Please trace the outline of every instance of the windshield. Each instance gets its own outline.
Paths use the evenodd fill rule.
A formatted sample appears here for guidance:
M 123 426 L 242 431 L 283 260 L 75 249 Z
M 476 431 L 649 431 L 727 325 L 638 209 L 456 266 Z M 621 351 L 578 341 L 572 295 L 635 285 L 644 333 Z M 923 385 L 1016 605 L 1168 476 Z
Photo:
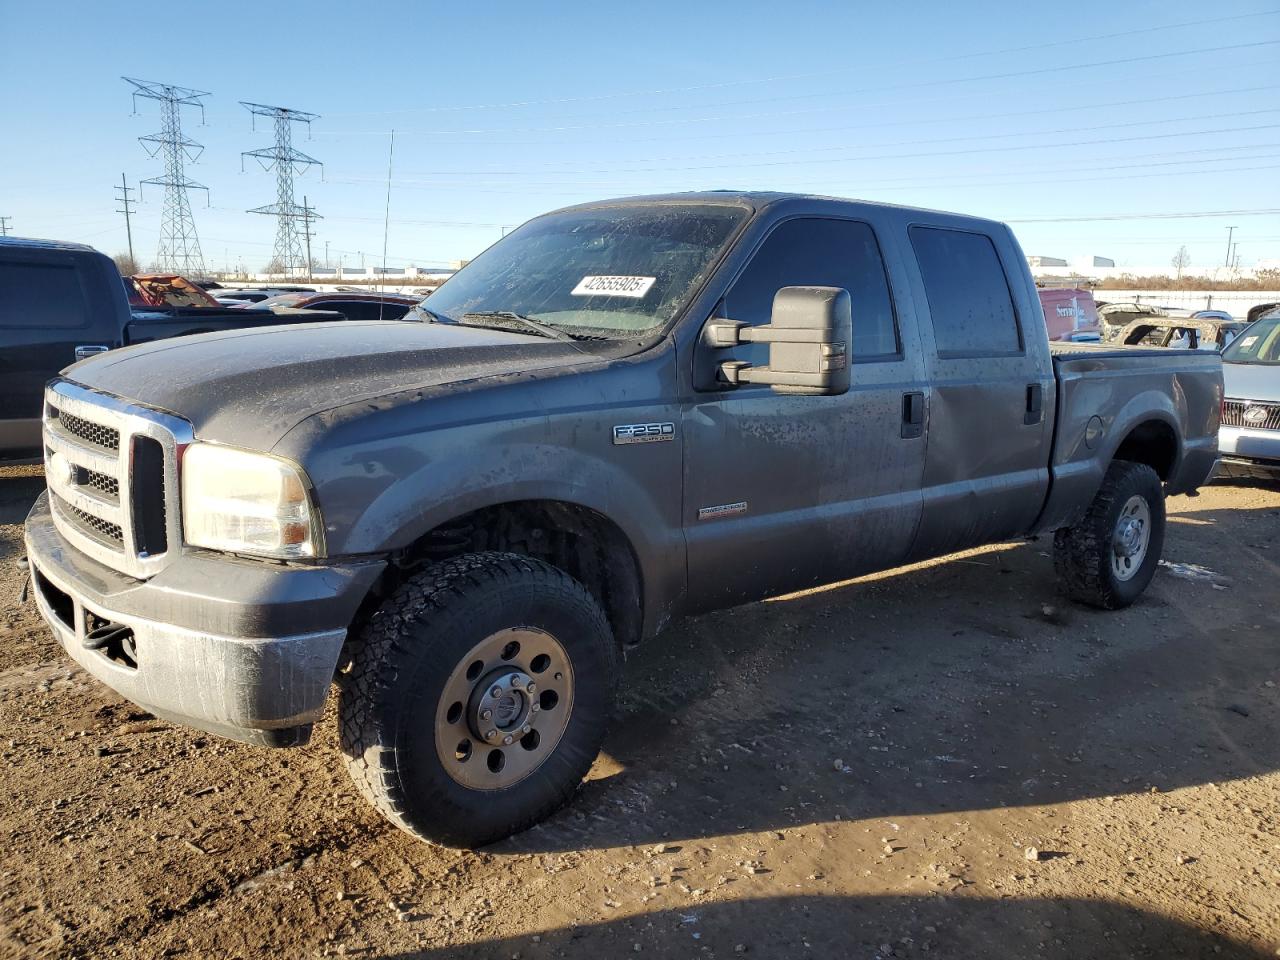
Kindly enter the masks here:
M 472 261 L 425 300 L 421 306 L 443 319 L 459 321 L 470 315 L 502 313 L 517 314 L 580 336 L 631 337 L 659 330 L 681 310 L 706 276 L 736 227 L 747 217 L 749 211 L 736 206 L 704 204 L 652 204 L 597 208 L 547 215 L 526 223 Z M 484 322 L 480 317 L 465 322 Z
M 1258 320 L 1239 335 L 1222 353 L 1223 362 L 1280 365 L 1280 314 Z

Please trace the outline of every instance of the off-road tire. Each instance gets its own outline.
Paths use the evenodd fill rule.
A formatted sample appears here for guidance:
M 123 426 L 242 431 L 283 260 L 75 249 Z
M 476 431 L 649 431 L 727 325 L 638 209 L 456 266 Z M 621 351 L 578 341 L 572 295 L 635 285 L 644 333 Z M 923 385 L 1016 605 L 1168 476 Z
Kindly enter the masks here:
M 1072 526 L 1055 531 L 1054 560 L 1055 571 L 1067 595 L 1075 601 L 1101 609 L 1114 610 L 1129 606 L 1143 593 L 1154 575 L 1162 552 L 1166 520 L 1163 488 L 1160 478 L 1151 467 L 1140 463 L 1116 460 L 1112 462 L 1096 495 L 1083 518 Z M 1112 568 L 1112 540 L 1123 506 L 1136 494 L 1144 499 L 1150 512 L 1150 538 L 1142 563 L 1128 581 L 1118 578 Z
M 584 586 L 561 570 L 538 560 L 508 553 L 486 552 L 466 555 L 436 564 L 406 581 L 376 611 L 354 645 L 346 671 L 339 678 L 340 739 L 348 770 L 359 791 L 392 823 L 422 840 L 451 847 L 475 848 L 529 828 L 569 802 L 599 752 L 614 703 L 619 671 L 615 640 L 603 611 Z M 518 782 L 497 791 L 465 788 L 448 773 L 437 754 L 433 724 L 446 680 L 474 645 L 496 631 L 517 627 L 539 628 L 556 637 L 571 660 L 574 682 L 572 712 L 560 740 L 542 764 Z

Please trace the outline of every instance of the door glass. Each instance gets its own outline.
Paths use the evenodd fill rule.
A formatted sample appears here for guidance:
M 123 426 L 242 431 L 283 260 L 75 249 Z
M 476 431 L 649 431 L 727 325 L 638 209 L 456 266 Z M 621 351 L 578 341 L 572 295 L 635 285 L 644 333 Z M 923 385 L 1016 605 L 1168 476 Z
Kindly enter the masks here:
M 72 329 L 85 327 L 87 316 L 78 270 L 71 264 L 45 264 L 0 261 L 0 328 L 28 327 Z
M 784 221 L 769 234 L 725 299 L 726 317 L 752 325 L 769 324 L 775 294 L 780 288 L 793 285 L 833 286 L 846 289 L 850 293 L 853 324 L 853 359 L 895 358 L 900 350 L 886 272 L 873 231 L 866 223 L 832 219 L 803 218 Z
M 955 230 L 914 226 L 909 231 L 920 269 L 931 315 L 938 355 L 944 357 L 1003 356 L 1021 354 L 1022 346 L 1015 312 L 1006 277 L 991 239 L 985 235 Z

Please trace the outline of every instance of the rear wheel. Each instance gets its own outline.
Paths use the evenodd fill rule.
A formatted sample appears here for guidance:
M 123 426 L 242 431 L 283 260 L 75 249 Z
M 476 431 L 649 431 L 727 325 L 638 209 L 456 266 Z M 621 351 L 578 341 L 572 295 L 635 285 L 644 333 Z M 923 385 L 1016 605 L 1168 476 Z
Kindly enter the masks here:
M 479 553 L 444 562 L 407 581 L 370 620 L 342 683 L 340 703 L 342 745 L 350 774 L 359 788 L 389 820 L 417 837 L 450 846 L 476 847 L 529 827 L 568 802 L 597 755 L 613 703 L 617 677 L 616 647 L 604 614 L 586 589 L 564 572 L 543 562 L 511 554 Z
M 1151 582 L 1162 551 L 1165 527 L 1165 507 L 1162 483 L 1154 470 L 1145 464 L 1115 460 L 1110 466 L 1100 489 L 1085 515 L 1076 525 L 1056 531 L 1054 545 L 1055 569 L 1068 595 L 1079 602 L 1104 609 L 1119 609 L 1132 604 Z

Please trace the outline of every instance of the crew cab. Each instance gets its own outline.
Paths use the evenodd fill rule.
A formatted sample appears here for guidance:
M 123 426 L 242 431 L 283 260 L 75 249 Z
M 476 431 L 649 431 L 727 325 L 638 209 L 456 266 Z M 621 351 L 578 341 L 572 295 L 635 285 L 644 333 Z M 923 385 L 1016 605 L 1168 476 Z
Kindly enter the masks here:
M 1215 464 L 1223 377 L 1217 354 L 1049 342 L 1034 283 L 1013 232 L 999 222 L 926 210 L 788 194 L 710 192 L 606 201 L 563 209 L 528 221 L 469 263 L 415 310 L 421 323 L 348 323 L 215 334 L 185 342 L 137 346 L 81 362 L 48 387 L 45 404 L 46 492 L 32 508 L 25 531 L 37 605 L 70 656 L 119 693 L 161 716 L 261 745 L 288 746 L 306 741 L 336 680 L 341 747 L 354 782 L 389 820 L 418 837 L 461 847 L 485 844 L 535 823 L 568 801 L 599 751 L 618 684 L 620 656 L 676 619 L 1011 538 L 1050 537 L 1063 590 L 1077 601 L 1110 610 L 1136 602 L 1154 575 L 1163 544 L 1166 494 L 1194 492 Z
M 218 306 L 198 288 L 179 277 L 160 275 L 122 279 L 110 258 L 86 245 L 0 236 L 0 461 L 39 458 L 41 451 L 41 411 L 45 384 L 64 367 L 78 360 L 119 346 L 218 330 L 339 319 L 336 313 L 286 311 L 267 317 Z M 176 306 L 164 300 L 165 289 L 180 301 L 209 304 Z M 139 308 L 131 311 L 125 282 L 139 302 Z

